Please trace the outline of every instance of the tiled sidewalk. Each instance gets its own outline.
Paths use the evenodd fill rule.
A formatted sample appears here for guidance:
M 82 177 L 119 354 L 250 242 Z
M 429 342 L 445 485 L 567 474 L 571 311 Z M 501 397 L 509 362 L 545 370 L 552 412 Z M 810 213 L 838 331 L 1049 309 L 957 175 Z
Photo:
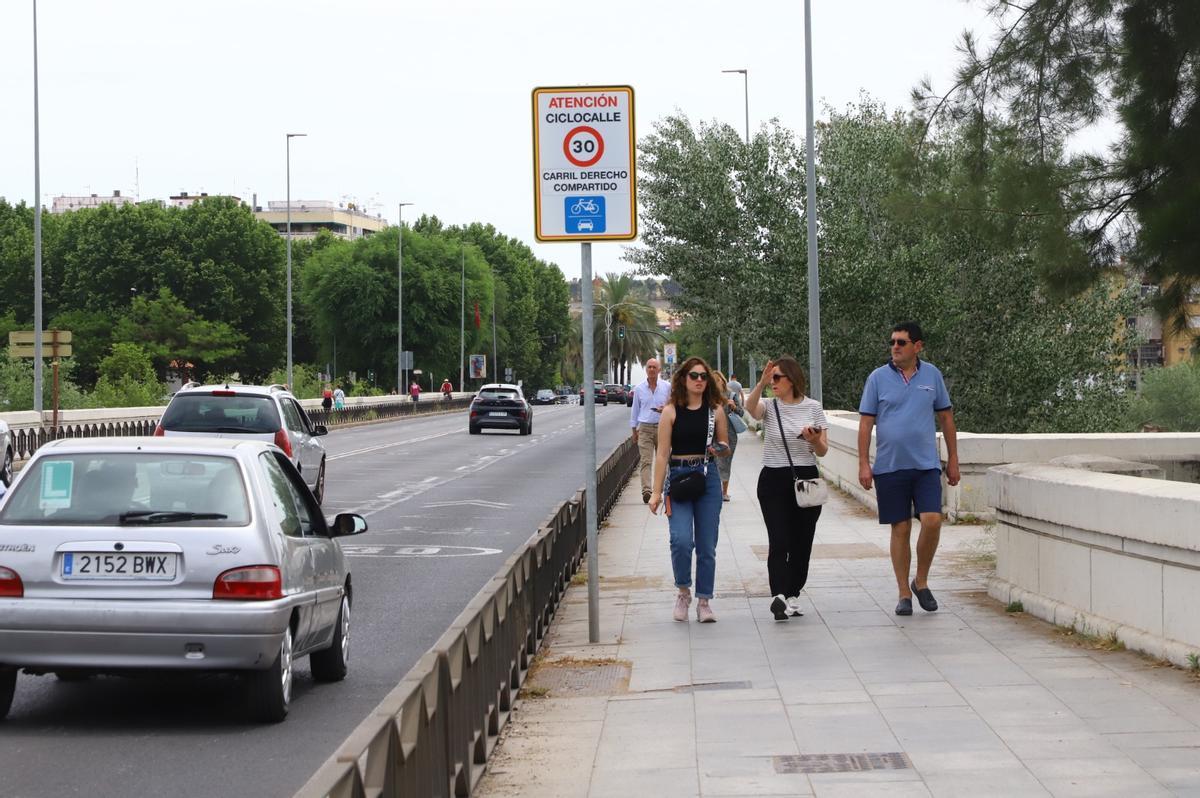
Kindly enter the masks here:
M 886 528 L 853 501 L 836 496 L 822 513 L 803 617 L 776 623 L 767 609 L 766 537 L 754 492 L 762 448 L 758 440 L 746 434 L 735 456 L 731 503 L 724 505 L 717 564 L 716 624 L 685 623 L 671 621 L 673 592 L 665 518 L 650 516 L 636 489 L 627 489 L 600 537 L 601 643 L 587 644 L 587 589 L 571 588 L 514 715 L 476 794 L 487 796 L 746 796 L 750 795 L 885 796 L 1102 796 L 1200 795 L 1200 680 L 1129 653 L 1092 649 L 1037 620 L 1006 612 L 984 593 L 991 566 L 986 528 L 946 525 L 930 582 L 942 606 L 937 613 L 897 618 Z

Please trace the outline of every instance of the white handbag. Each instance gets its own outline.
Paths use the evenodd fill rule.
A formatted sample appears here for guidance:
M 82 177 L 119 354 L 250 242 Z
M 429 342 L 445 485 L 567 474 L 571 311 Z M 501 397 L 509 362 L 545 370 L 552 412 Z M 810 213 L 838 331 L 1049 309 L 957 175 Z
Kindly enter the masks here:
M 795 467 L 790 454 L 790 450 L 783 428 L 777 398 L 775 402 L 775 413 L 782 441 L 791 467 L 794 480 L 795 499 L 798 507 L 806 508 L 823 505 L 829 498 L 828 488 L 824 480 L 819 477 L 810 479 L 796 478 L 795 473 Z

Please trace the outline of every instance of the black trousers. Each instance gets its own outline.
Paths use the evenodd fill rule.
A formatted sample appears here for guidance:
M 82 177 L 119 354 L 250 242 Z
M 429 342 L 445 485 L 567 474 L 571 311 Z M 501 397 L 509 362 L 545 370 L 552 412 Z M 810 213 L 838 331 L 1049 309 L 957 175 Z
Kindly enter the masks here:
M 792 468 L 762 468 L 756 489 L 769 540 L 768 571 L 771 595 L 797 596 L 807 581 L 816 524 L 821 512 L 821 506 L 803 508 L 796 506 Z M 794 470 L 797 477 L 809 479 L 820 476 L 816 466 L 799 466 Z

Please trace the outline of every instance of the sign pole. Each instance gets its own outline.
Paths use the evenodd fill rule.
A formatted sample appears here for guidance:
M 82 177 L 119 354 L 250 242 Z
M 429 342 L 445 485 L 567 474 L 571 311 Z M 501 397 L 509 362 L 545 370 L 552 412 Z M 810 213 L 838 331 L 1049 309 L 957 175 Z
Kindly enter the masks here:
M 53 418 L 52 425 L 56 433 L 59 425 L 59 359 L 55 357 L 52 364 L 53 394 Z
M 589 643 L 599 643 L 599 601 L 598 528 L 598 490 L 596 470 L 596 440 L 594 374 L 593 297 L 591 247 L 590 242 L 582 242 L 581 247 L 581 260 L 583 383 L 585 434 L 586 537 L 587 541 Z

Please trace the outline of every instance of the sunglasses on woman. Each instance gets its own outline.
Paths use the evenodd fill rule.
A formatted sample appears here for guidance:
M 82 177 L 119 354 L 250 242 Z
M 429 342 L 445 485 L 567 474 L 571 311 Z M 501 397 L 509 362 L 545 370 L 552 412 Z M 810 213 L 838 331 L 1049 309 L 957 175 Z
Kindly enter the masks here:
M 786 375 L 781 373 L 774 373 L 771 377 L 772 382 L 777 382 L 782 379 L 786 379 Z
M 692 371 L 687 374 L 688 378 L 698 381 L 706 381 L 710 378 L 707 372 L 700 372 Z

